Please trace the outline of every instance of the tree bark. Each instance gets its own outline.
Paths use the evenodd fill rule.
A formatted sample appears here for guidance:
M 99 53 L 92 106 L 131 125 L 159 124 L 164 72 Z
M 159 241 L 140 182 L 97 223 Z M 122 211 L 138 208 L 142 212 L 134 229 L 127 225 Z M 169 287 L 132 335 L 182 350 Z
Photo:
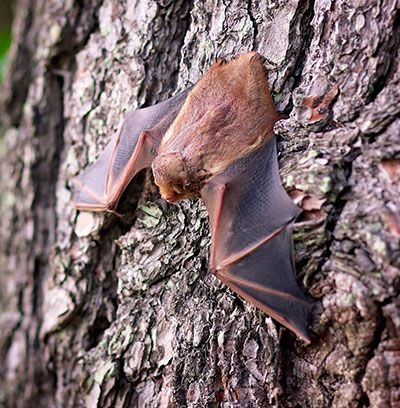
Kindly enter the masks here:
M 295 1 L 141 0 L 75 2 L 54 0 L 19 0 L 14 27 L 14 42 L 8 72 L 0 93 L 4 136 L 1 140 L 0 303 L 1 404 L 8 407 L 356 407 L 400 407 L 400 143 L 399 2 L 324 0 Z M 209 232 L 207 214 L 201 201 L 186 201 L 171 206 L 160 199 L 149 172 L 137 177 L 122 201 L 123 219 L 107 214 L 79 213 L 70 206 L 70 179 L 94 160 L 119 126 L 125 110 L 159 102 L 198 80 L 216 58 L 227 57 L 255 49 L 265 57 L 269 81 L 278 108 L 289 116 L 276 125 L 281 175 L 285 186 L 305 211 L 295 228 L 296 269 L 308 293 L 315 298 L 314 341 L 308 347 L 267 316 L 240 299 L 208 272 Z

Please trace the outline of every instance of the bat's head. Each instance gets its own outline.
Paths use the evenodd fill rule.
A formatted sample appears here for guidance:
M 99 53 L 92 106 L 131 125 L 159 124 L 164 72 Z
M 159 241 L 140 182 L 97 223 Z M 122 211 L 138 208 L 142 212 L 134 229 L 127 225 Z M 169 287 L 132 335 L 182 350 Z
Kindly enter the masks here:
M 153 162 L 152 167 L 155 182 L 159 188 L 162 198 L 169 202 L 175 202 L 181 199 L 189 198 L 193 196 L 193 192 L 191 186 L 188 175 L 187 166 L 184 159 L 180 153 L 176 152 L 168 152 L 156 157 Z

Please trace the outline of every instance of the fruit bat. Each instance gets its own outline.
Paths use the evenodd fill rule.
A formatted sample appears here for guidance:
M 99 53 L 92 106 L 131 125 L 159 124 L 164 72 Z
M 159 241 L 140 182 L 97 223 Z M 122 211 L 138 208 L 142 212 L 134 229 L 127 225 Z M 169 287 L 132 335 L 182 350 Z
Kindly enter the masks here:
M 275 109 L 267 83 L 265 69 L 260 54 L 248 52 L 232 60 L 216 62 L 190 91 L 185 91 L 159 104 L 126 113 L 122 127 L 95 162 L 73 181 L 73 202 L 77 209 L 91 211 L 116 211 L 120 197 L 133 177 L 142 169 L 151 167 L 162 197 L 169 202 L 201 196 L 208 210 L 212 232 L 212 240 L 209 270 L 234 291 L 291 330 L 306 342 L 310 341 L 307 329 L 311 314 L 311 305 L 296 281 L 293 257 L 292 224 L 301 211 L 291 200 L 282 186 L 279 175 L 273 125 L 281 117 Z

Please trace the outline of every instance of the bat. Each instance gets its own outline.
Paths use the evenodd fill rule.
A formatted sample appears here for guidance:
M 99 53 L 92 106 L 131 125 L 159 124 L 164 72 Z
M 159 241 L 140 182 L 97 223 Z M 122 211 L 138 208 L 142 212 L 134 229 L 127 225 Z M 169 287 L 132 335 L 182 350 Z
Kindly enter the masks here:
M 126 113 L 122 128 L 95 162 L 72 182 L 73 202 L 77 209 L 92 211 L 116 211 L 121 195 L 131 180 L 141 170 L 150 166 L 162 197 L 169 202 L 200 196 L 204 201 L 209 214 L 212 236 L 209 270 L 231 289 L 295 333 L 306 342 L 310 342 L 308 331 L 312 305 L 296 281 L 293 253 L 292 226 L 301 211 L 292 201 L 282 186 L 278 170 L 277 154 L 273 126 L 281 117 L 276 110 L 269 89 L 261 56 L 253 51 L 228 61 L 217 61 L 192 88 L 156 105 Z

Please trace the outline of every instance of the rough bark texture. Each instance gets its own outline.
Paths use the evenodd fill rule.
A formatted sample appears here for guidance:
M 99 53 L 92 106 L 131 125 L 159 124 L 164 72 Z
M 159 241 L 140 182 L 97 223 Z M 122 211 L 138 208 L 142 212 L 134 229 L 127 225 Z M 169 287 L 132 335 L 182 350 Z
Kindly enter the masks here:
M 7 130 L 1 142 L 0 301 L 1 402 L 4 406 L 77 407 L 400 407 L 400 135 L 399 6 L 397 0 L 232 1 L 102 0 L 19 0 L 14 28 L 15 39 L 7 78 L 1 91 L 2 119 Z M 275 125 L 279 140 L 281 175 L 287 188 L 306 211 L 294 231 L 297 268 L 308 292 L 316 299 L 315 340 L 309 347 L 253 307 L 243 302 L 207 272 L 209 237 L 207 215 L 201 202 L 190 201 L 171 206 L 160 200 L 148 173 L 137 178 L 122 202 L 126 216 L 79 214 L 69 204 L 69 180 L 98 155 L 120 123 L 124 111 L 164 100 L 176 90 L 195 82 L 217 57 L 226 57 L 254 49 L 264 55 L 276 103 L 289 117 Z

